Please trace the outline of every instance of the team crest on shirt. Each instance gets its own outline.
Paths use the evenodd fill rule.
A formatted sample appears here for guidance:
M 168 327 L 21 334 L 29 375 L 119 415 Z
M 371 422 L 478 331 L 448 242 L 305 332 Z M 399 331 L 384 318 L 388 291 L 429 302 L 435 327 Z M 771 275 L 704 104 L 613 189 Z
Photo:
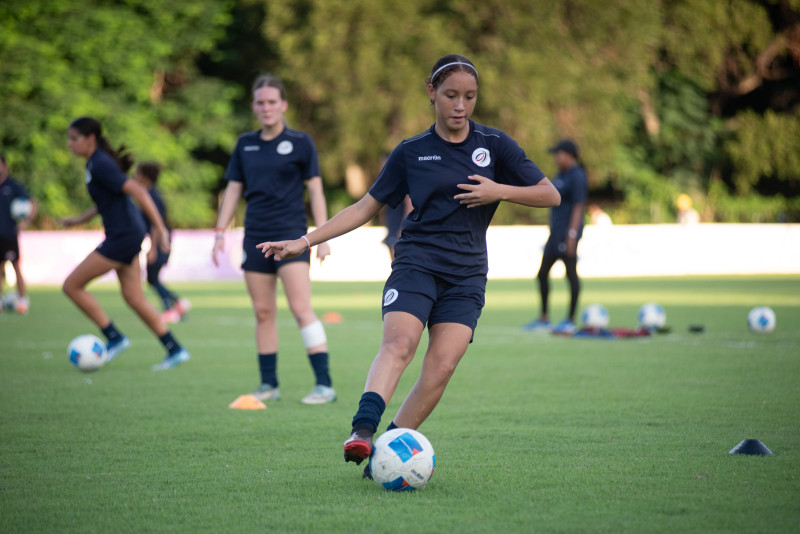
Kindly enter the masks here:
M 286 155 L 290 154 L 293 150 L 293 146 L 292 142 L 288 140 L 284 140 L 279 143 L 277 147 L 277 153 L 281 155 Z
M 387 306 L 395 302 L 399 295 L 398 291 L 395 289 L 390 289 L 385 292 L 383 302 L 383 307 Z
M 87 169 L 86 168 L 85 183 L 88 184 L 91 182 L 92 178 L 92 176 L 89 170 Z
M 487 167 L 491 162 L 490 152 L 485 148 L 477 148 L 472 154 L 472 160 L 477 166 L 482 167 Z

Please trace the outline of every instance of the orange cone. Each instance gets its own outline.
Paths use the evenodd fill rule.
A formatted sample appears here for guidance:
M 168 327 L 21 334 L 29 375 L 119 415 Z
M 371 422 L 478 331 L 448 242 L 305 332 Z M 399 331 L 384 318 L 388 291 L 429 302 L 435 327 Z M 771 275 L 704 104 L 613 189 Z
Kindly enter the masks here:
M 333 324 L 338 324 L 342 323 L 343 319 L 342 315 L 340 313 L 333 311 L 324 314 L 322 319 L 324 323 Z
M 267 408 L 265 404 L 254 396 L 249 394 L 245 394 L 240 396 L 230 404 L 229 403 L 229 408 L 233 409 L 248 410 L 259 410 Z

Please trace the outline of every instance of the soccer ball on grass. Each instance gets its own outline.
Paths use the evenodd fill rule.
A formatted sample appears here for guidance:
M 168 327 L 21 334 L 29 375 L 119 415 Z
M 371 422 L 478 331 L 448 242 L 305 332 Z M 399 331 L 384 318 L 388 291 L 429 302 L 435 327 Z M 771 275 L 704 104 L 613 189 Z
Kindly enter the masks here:
M 760 306 L 752 309 L 749 313 L 747 319 L 747 324 L 751 331 L 758 333 L 771 333 L 776 328 L 776 316 L 774 312 L 771 308 L 764 306 Z
M 417 431 L 405 428 L 397 428 L 384 433 L 375 441 L 372 454 L 369 461 L 369 467 L 374 481 L 381 487 L 390 491 L 411 491 L 424 488 L 434 473 L 435 457 L 433 447 L 424 435 Z
M 97 371 L 106 361 L 107 356 L 105 344 L 100 339 L 93 335 L 87 334 L 74 338 L 70 343 L 67 350 L 67 354 L 72 365 L 81 371 L 86 372 Z
M 656 303 L 646 303 L 639 308 L 638 316 L 639 325 L 643 328 L 650 330 L 654 330 L 663 328 L 666 322 L 666 314 L 663 307 Z
M 585 328 L 596 329 L 602 329 L 607 327 L 609 323 L 609 315 L 605 307 L 599 304 L 592 304 L 585 307 L 581 316 L 583 325 Z

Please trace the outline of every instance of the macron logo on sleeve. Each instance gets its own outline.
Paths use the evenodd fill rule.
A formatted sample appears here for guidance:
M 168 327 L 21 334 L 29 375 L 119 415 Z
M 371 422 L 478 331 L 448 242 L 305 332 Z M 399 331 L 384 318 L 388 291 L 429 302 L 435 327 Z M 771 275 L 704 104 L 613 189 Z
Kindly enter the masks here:
M 260 146 L 256 145 L 248 145 L 250 146 L 245 146 L 243 147 L 243 151 L 258 151 L 260 150 Z
M 427 155 L 425 156 L 418 156 L 418 161 L 441 161 L 441 158 L 442 159 L 440 155 Z

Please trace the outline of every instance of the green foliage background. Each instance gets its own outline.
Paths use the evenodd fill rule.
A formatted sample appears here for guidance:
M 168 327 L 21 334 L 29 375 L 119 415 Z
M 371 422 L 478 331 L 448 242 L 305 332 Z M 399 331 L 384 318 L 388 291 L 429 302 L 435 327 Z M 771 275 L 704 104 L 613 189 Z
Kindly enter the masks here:
M 378 174 L 381 154 L 434 121 L 423 87 L 431 65 L 441 55 L 457 51 L 471 57 L 480 71 L 481 93 L 474 120 L 507 130 L 549 175 L 556 173 L 546 148 L 565 135 L 578 140 L 591 181 L 592 199 L 610 211 L 616 222 L 673 222 L 676 196 L 689 192 L 705 221 L 800 221 L 800 0 L 661 0 L 656 2 L 567 0 L 408 0 L 402 3 L 359 0 L 178 0 L 167 3 L 145 1 L 9 0 L 0 5 L 0 145 L 15 175 L 24 181 L 42 204 L 38 227 L 54 227 L 57 219 L 85 208 L 90 203 L 82 182 L 82 163 L 65 149 L 65 129 L 80 114 L 99 118 L 113 142 L 126 144 L 139 160 L 154 159 L 165 165 L 161 187 L 171 205 L 172 224 L 178 227 L 212 226 L 224 165 L 239 133 L 256 127 L 249 112 L 249 84 L 258 72 L 271 71 L 283 77 L 289 89 L 291 126 L 310 132 L 316 140 L 332 211 L 340 209 L 365 188 L 348 169 L 361 169 L 367 183 Z M 505 204 L 496 216 L 497 223 L 532 223 L 545 214 Z

